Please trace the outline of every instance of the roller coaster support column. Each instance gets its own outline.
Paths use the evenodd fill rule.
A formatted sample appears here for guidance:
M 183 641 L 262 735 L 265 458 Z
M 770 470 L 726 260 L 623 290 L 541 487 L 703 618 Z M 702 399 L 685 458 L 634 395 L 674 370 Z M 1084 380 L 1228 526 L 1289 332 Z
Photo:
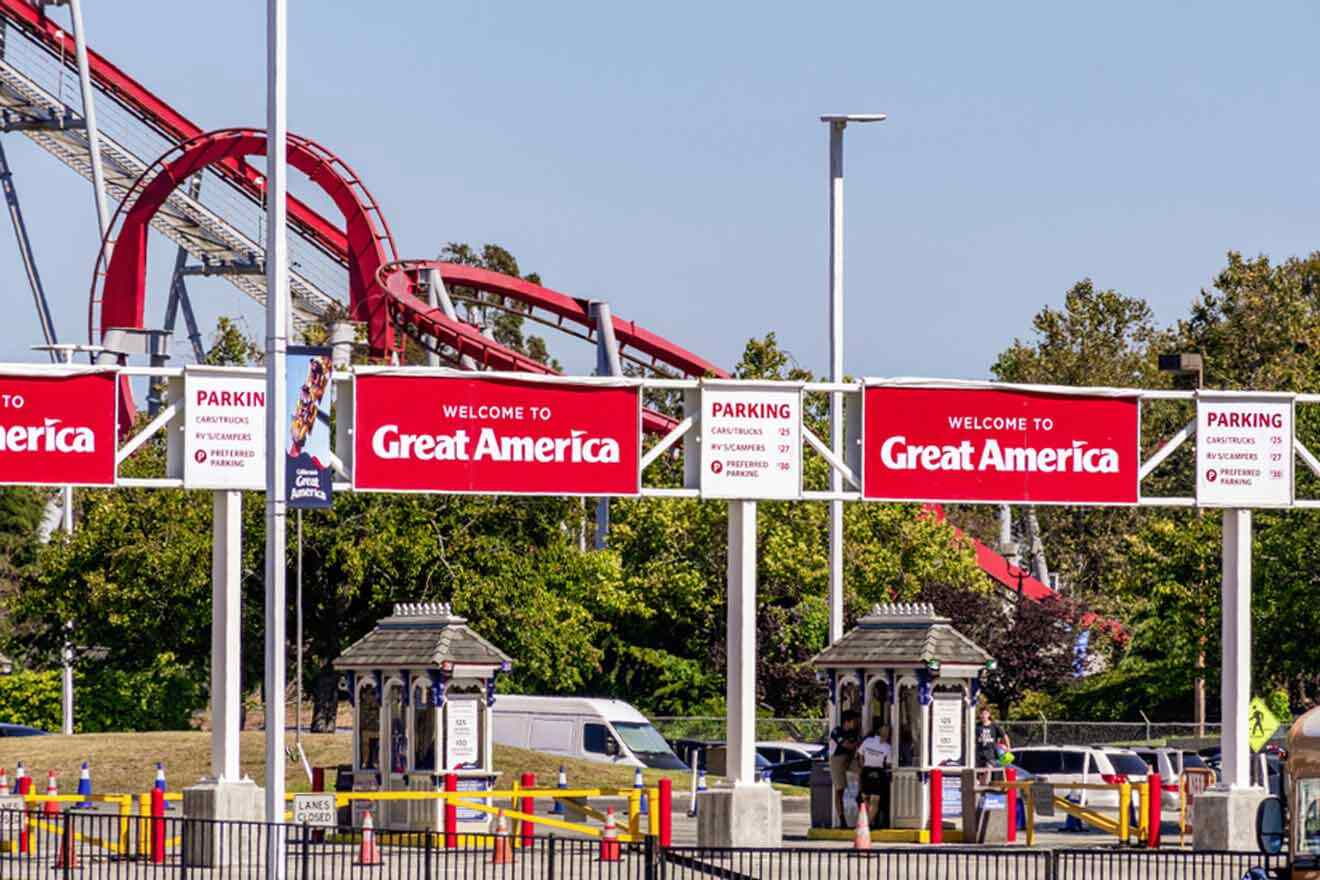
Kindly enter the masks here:
M 594 300 L 590 305 L 590 314 L 596 328 L 597 358 L 596 375 L 601 376 L 623 376 L 617 340 L 615 336 L 611 310 L 608 303 Z M 607 543 L 609 526 L 610 506 L 610 498 L 600 498 L 597 503 L 595 542 L 596 549 L 604 549 Z
M 266 314 L 266 414 L 265 689 L 265 813 L 268 821 L 278 821 L 284 810 L 285 777 L 286 599 L 286 502 L 285 466 L 287 443 L 286 389 L 288 322 L 287 157 L 287 0 L 267 0 L 267 130 L 266 269 L 267 291 Z M 271 825 L 267 839 L 266 880 L 284 880 L 286 869 L 283 825 Z
M 428 271 L 428 302 L 431 306 L 440 308 L 445 316 L 451 320 L 458 320 L 455 308 L 450 297 L 440 272 L 436 268 Z M 459 361 L 463 369 L 473 371 L 477 370 L 477 364 L 471 356 L 463 355 Z M 427 357 L 429 366 L 440 366 L 439 352 L 429 351 Z M 432 346 L 439 345 L 438 341 L 432 339 Z
M 103 241 L 109 233 L 109 214 L 99 141 L 99 131 L 96 120 L 93 87 L 89 67 L 83 19 L 79 0 L 67 0 L 72 18 L 76 56 L 88 145 L 99 231 Z M 106 256 L 108 260 L 110 244 L 106 243 Z

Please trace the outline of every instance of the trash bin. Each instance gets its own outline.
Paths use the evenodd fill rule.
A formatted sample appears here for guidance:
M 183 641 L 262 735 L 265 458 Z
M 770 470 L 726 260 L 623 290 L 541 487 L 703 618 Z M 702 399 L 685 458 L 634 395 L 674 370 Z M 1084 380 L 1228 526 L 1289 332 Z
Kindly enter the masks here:
M 338 764 L 336 768 L 334 787 L 335 792 L 352 792 L 354 788 L 354 778 L 352 764 Z M 337 822 L 341 829 L 347 829 L 352 827 L 352 810 L 351 805 L 346 805 L 337 809 Z
M 827 758 L 813 760 L 809 779 L 811 828 L 828 828 L 832 826 L 834 803 L 832 779 Z

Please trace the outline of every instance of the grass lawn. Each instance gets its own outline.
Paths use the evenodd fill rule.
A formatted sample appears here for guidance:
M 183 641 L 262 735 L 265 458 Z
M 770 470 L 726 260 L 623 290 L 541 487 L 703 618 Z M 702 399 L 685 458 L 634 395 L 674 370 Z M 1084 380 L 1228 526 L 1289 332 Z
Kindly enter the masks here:
M 15 765 L 21 760 L 34 780 L 34 791 L 44 793 L 47 770 L 56 769 L 61 793 L 75 793 L 81 762 L 89 760 L 94 790 L 98 793 L 141 793 L 153 785 L 156 761 L 164 762 L 169 789 L 173 792 L 193 784 L 210 771 L 210 733 L 189 731 L 0 738 L 0 766 L 7 770 L 12 781 Z M 633 768 L 571 759 L 495 745 L 495 770 L 502 772 L 501 787 L 509 786 L 524 772 L 536 773 L 538 786 L 554 786 L 560 764 L 565 767 L 570 786 L 618 788 L 632 787 Z M 332 766 L 350 761 L 352 734 L 303 734 L 303 747 L 312 766 Z M 241 734 L 242 771 L 260 784 L 265 779 L 264 732 L 252 731 Z M 286 783 L 289 791 L 307 791 L 310 786 L 300 762 L 287 762 Z M 663 775 L 672 778 L 676 791 L 686 791 L 691 784 L 688 774 L 647 770 L 643 774 L 648 785 L 654 785 Z M 326 781 L 333 787 L 333 772 Z M 292 745 L 294 736 L 289 732 L 288 743 Z

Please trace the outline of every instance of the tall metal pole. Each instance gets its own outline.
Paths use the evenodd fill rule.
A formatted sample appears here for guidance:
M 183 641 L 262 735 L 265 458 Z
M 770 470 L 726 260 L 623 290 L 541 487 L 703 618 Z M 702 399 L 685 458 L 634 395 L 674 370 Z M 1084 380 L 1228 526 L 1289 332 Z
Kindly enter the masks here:
M 267 290 L 266 317 L 267 415 L 266 474 L 265 667 L 266 771 L 265 788 L 267 821 L 279 822 L 284 810 L 285 768 L 286 596 L 286 499 L 285 466 L 287 442 L 286 405 L 286 363 L 288 332 L 288 264 L 286 219 L 287 179 L 287 0 L 267 0 L 267 127 L 266 272 Z M 268 837 L 267 880 L 284 880 L 285 864 L 282 827 L 272 826 Z
M 843 367 L 843 137 L 846 121 L 833 119 L 830 123 L 830 253 L 829 262 L 830 284 L 830 381 L 842 382 L 844 378 Z M 837 642 L 843 636 L 844 598 L 843 571 L 843 501 L 835 499 L 829 502 L 829 644 Z M 843 458 L 843 401 L 840 392 L 830 392 L 830 419 L 831 448 L 836 457 Z M 837 469 L 830 468 L 830 491 L 836 493 L 842 492 L 842 476 Z
M 99 230 L 102 238 L 106 240 L 109 227 L 109 215 L 99 142 L 99 131 L 96 121 L 93 86 L 91 81 L 80 0 L 68 0 L 74 30 L 76 62 L 78 67 L 84 116 Z M 105 257 L 108 263 L 110 246 L 107 240 Z
M 885 114 L 839 114 L 820 116 L 821 121 L 830 125 L 829 160 L 830 197 L 829 227 L 830 243 L 829 270 L 830 382 L 844 382 L 843 350 L 843 134 L 848 123 L 882 122 L 886 119 Z M 844 601 L 843 564 L 843 501 L 830 500 L 829 541 L 829 644 L 838 641 L 843 635 Z M 830 392 L 830 428 L 832 452 L 841 460 L 845 460 L 842 392 Z M 842 476 L 836 469 L 830 468 L 830 491 L 837 494 L 843 490 Z

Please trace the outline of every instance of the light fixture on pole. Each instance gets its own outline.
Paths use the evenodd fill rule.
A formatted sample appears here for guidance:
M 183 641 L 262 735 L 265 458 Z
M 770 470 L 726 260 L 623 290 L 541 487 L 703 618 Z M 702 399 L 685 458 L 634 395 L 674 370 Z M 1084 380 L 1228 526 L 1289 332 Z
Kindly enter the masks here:
M 843 133 L 848 124 L 880 122 L 888 118 L 884 113 L 821 115 L 820 120 L 830 126 L 829 153 L 830 203 L 829 222 L 830 246 L 829 273 L 830 382 L 844 382 L 843 352 Z M 843 502 L 836 499 L 830 501 L 829 552 L 829 645 L 843 636 Z M 830 392 L 830 420 L 831 450 L 839 460 L 845 460 L 843 441 L 843 404 L 841 392 Z M 836 495 L 842 491 L 842 477 L 838 470 L 831 468 L 830 491 Z

